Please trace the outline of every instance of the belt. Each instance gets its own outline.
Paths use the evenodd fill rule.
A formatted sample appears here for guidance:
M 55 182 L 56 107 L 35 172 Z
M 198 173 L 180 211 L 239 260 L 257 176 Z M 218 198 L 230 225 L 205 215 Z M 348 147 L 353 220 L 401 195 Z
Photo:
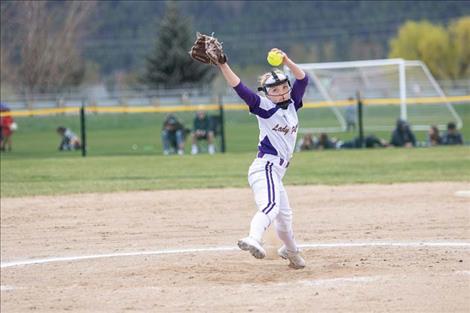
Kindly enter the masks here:
M 290 162 L 283 160 L 285 159 L 279 158 L 279 167 L 280 166 L 282 166 L 286 168 L 289 166 Z M 260 151 L 259 151 L 257 155 L 258 158 L 262 158 L 266 155 L 267 155 L 271 156 L 277 158 L 279 157 L 277 157 L 273 155 L 264 153 Z

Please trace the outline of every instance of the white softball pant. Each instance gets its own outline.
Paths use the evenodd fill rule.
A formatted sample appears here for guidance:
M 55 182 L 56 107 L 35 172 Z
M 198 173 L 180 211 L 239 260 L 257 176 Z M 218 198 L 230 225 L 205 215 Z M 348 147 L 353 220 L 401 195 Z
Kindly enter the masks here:
M 250 166 L 248 174 L 248 181 L 253 191 L 256 204 L 259 211 L 266 215 L 269 219 L 269 224 L 275 222 L 276 229 L 281 232 L 292 233 L 292 210 L 289 203 L 288 196 L 283 184 L 282 179 L 286 171 L 287 162 L 280 162 L 280 158 L 264 154 L 264 158 L 256 158 Z

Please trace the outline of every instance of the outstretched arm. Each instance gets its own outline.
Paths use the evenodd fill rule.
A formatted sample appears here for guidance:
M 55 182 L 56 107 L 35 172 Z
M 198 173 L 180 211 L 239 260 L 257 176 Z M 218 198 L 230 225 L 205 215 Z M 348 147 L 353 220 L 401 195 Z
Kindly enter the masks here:
M 231 69 L 227 62 L 221 64 L 217 64 L 227 82 L 235 91 L 246 103 L 250 108 L 259 106 L 260 100 L 259 96 L 243 84 L 240 79 Z
M 198 33 L 196 41 L 189 52 L 192 58 L 200 62 L 207 64 L 215 64 L 221 71 L 227 82 L 248 105 L 251 111 L 253 107 L 259 107 L 260 101 L 260 97 L 244 85 L 241 81 L 239 77 L 235 74 L 227 63 L 227 57 L 223 51 L 221 43 L 214 37 L 205 35 Z
M 240 82 L 240 78 L 234 73 L 230 67 L 227 62 L 223 64 L 218 64 L 218 66 L 227 82 L 231 87 L 236 87 Z

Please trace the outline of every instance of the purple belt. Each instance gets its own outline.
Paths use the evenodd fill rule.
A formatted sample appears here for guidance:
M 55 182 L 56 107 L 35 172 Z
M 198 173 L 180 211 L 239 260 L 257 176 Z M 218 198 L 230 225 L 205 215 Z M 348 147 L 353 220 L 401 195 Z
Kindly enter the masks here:
M 259 151 L 257 155 L 258 158 L 263 158 L 264 155 L 266 155 L 266 153 L 264 153 L 260 151 Z M 285 162 L 285 160 L 281 158 L 278 159 L 280 159 L 279 164 L 281 167 Z M 289 166 L 290 162 L 287 162 L 285 166 L 286 169 Z M 270 155 L 272 154 L 267 154 Z M 273 154 L 272 156 L 274 156 Z

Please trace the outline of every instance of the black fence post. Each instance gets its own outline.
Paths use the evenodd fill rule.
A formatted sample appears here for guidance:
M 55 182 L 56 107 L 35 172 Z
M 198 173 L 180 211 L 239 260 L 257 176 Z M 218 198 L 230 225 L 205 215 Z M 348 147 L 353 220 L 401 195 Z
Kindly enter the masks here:
M 357 102 L 358 125 L 359 135 L 359 140 L 360 148 L 364 148 L 364 141 L 363 122 L 363 105 L 359 90 L 356 94 Z
M 81 136 L 81 146 L 82 156 L 85 157 L 86 157 L 87 150 L 86 149 L 86 128 L 85 109 L 85 101 L 82 101 L 82 105 L 80 109 L 80 116 Z
M 224 116 L 223 101 L 223 96 L 221 95 L 219 95 L 219 107 L 220 123 L 220 127 L 221 147 L 221 152 L 224 153 L 226 152 L 225 130 Z

